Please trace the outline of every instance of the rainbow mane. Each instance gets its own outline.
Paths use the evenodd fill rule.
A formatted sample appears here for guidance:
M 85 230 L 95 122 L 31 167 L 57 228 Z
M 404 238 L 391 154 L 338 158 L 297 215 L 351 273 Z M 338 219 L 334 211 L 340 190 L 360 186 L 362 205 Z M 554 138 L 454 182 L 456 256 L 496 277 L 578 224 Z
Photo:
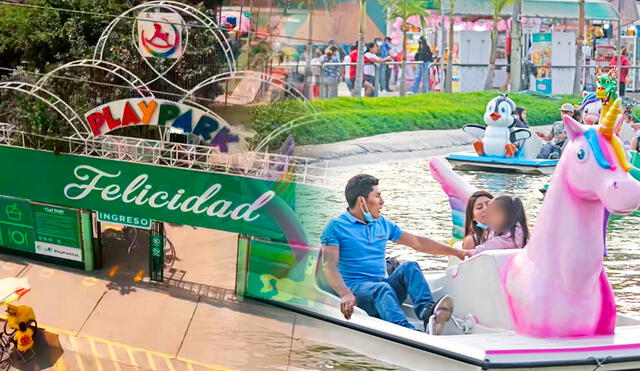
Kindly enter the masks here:
M 606 144 L 608 142 L 611 146 L 622 168 L 628 173 L 632 168 L 626 155 L 623 144 L 616 134 L 616 128 L 617 124 L 621 119 L 621 99 L 617 98 L 614 102 L 603 105 L 603 107 L 597 131 L 597 134 L 588 134 L 592 129 L 588 130 L 585 134 L 597 160 L 601 167 L 606 168 L 615 169 L 615 165 L 612 157 Z M 595 149 L 596 147 L 602 151 Z
M 595 92 L 590 92 L 592 93 L 588 93 L 583 99 L 581 103 L 579 108 L 580 110 L 584 110 L 585 106 L 589 104 L 593 103 L 599 100 L 597 97 Z

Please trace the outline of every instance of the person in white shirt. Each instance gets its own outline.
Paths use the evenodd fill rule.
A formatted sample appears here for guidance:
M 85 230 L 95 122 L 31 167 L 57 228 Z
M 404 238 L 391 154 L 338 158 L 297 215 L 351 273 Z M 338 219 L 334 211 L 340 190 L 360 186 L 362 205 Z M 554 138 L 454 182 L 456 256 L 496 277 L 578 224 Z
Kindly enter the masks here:
M 374 42 L 366 43 L 367 51 L 364 56 L 365 60 L 364 71 L 364 80 L 373 86 L 375 86 L 376 68 L 376 63 L 384 63 L 392 61 L 392 57 L 381 58 L 377 56 L 378 50 L 379 47 Z M 370 97 L 374 95 L 373 91 L 372 89 Z

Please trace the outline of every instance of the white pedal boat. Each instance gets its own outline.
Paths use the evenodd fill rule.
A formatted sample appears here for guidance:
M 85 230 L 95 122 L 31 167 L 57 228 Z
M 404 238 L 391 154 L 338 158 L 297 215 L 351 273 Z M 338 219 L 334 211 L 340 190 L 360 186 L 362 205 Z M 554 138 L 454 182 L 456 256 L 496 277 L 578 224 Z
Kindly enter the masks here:
M 452 165 L 455 169 L 465 171 L 477 171 L 500 172 L 528 174 L 540 174 L 549 175 L 553 172 L 558 162 L 558 159 L 540 159 L 536 158 L 543 145 L 542 141 L 530 129 L 518 129 L 518 137 L 517 142 L 520 142 L 520 148 L 514 157 L 510 157 L 489 155 L 479 155 L 474 151 L 467 151 L 451 153 L 446 158 Z M 468 125 L 462 130 L 479 140 L 482 139 L 480 127 L 476 125 Z
M 446 294 L 451 295 L 455 300 L 454 320 L 449 321 L 442 336 L 435 336 L 402 327 L 368 315 L 358 308 L 350 320 L 345 319 L 340 311 L 328 302 L 338 303 L 339 299 L 330 292 L 319 267 L 316 271 L 316 290 L 325 297 L 312 305 L 280 302 L 258 299 L 263 302 L 300 314 L 296 319 L 295 337 L 317 341 L 343 347 L 392 364 L 416 370 L 487 370 L 502 369 L 553 370 L 623 370 L 640 369 L 640 319 L 618 314 L 615 335 L 611 336 L 565 339 L 543 339 L 520 335 L 515 332 L 507 308 L 507 300 L 498 278 L 498 270 L 512 251 L 493 251 L 484 253 L 455 265 L 450 265 L 445 272 L 425 275 L 436 300 Z M 418 328 L 422 328 L 422 321 L 416 318 L 412 307 L 408 301 L 403 305 L 409 321 Z M 478 299 L 478 293 L 482 293 L 482 300 Z M 471 314 L 473 321 L 468 320 Z

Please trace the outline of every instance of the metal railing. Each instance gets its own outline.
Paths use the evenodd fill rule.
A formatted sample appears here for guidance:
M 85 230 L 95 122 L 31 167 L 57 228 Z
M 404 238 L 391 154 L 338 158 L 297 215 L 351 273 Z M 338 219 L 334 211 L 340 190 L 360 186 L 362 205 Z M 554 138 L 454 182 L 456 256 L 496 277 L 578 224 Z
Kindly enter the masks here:
M 241 176 L 274 181 L 284 179 L 291 180 L 297 183 L 322 186 L 327 184 L 329 170 L 327 161 L 319 161 L 308 158 L 263 152 L 221 153 L 212 147 L 116 136 L 106 136 L 88 139 L 51 137 L 17 130 L 13 125 L 0 123 L 0 145 L 5 146 L 26 148 L 98 158 L 177 168 L 185 168 L 201 171 Z
M 320 92 L 305 92 L 309 99 L 318 99 L 331 98 L 336 95 L 327 94 L 322 90 L 325 85 L 333 84 L 332 92 L 338 92 L 337 96 L 352 96 L 352 89 L 348 80 L 349 72 L 347 68 L 358 65 L 354 63 L 311 63 L 311 74 L 305 77 L 305 70 L 306 66 L 304 62 L 288 62 L 274 65 L 271 67 L 285 68 L 291 76 L 296 76 L 299 81 L 293 82 L 299 85 L 299 90 L 304 91 L 303 86 L 307 77 L 311 86 L 320 86 Z M 400 84 L 403 74 L 397 71 L 402 62 L 388 62 L 375 64 L 374 88 L 371 96 L 379 96 L 381 85 L 385 83 L 387 76 L 381 76 L 381 72 L 387 70 L 382 67 L 387 66 L 393 68 L 389 85 L 395 92 L 399 92 Z M 531 75 L 526 74 L 527 68 L 535 70 L 540 69 L 549 69 L 553 75 L 553 71 L 575 70 L 575 65 L 535 65 L 529 62 L 523 61 L 523 65 L 521 70 L 523 74 L 522 78 L 528 82 Z M 434 63 L 428 62 L 422 72 L 422 80 L 414 92 L 419 93 L 431 91 L 430 71 Z M 627 84 L 627 91 L 640 91 L 640 65 L 623 66 L 629 69 L 629 77 L 634 80 L 636 84 Z M 595 81 L 596 67 L 605 68 L 611 67 L 600 64 L 600 65 L 582 65 L 582 79 L 583 85 L 588 80 Z M 489 64 L 467 63 L 453 63 L 453 68 L 488 68 Z M 328 67 L 336 67 L 340 70 L 337 81 L 333 78 L 327 83 L 325 76 Z M 438 62 L 438 78 L 436 82 L 442 90 L 444 83 L 444 76 L 446 69 L 446 64 L 440 65 Z M 405 73 L 405 93 L 412 91 L 412 86 L 415 82 L 410 73 Z M 406 61 L 405 65 L 407 69 L 412 69 L 424 63 L 419 61 Z M 505 63 L 495 63 L 495 70 L 504 70 L 510 65 Z M 530 86 L 526 82 L 523 86 Z

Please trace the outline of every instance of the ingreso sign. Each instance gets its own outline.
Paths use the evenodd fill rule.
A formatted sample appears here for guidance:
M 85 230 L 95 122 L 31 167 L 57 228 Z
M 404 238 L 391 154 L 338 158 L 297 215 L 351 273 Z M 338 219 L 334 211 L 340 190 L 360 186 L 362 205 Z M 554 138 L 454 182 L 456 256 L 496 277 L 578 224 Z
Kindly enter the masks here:
M 151 229 L 151 219 L 146 218 L 142 218 L 114 213 L 98 211 L 97 214 L 98 220 L 101 222 L 111 223 L 124 225 L 138 228 L 147 229 Z

